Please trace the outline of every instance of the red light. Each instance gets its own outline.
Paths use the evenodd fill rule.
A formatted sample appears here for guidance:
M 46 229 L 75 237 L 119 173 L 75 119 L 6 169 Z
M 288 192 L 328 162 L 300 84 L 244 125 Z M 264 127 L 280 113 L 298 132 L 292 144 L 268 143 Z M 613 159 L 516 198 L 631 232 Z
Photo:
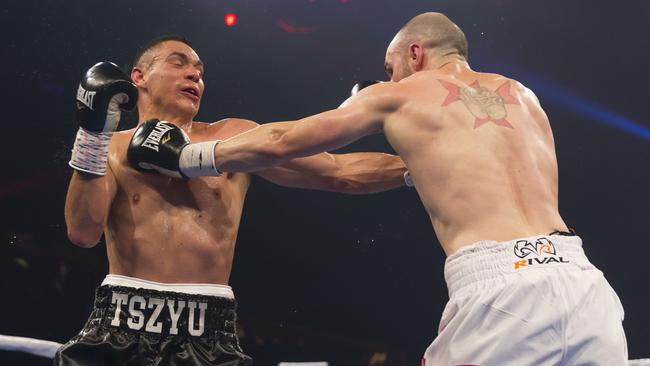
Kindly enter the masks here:
M 237 20 L 237 18 L 236 14 L 232 13 L 227 13 L 224 18 L 225 25 L 229 27 L 230 27 L 236 24 Z

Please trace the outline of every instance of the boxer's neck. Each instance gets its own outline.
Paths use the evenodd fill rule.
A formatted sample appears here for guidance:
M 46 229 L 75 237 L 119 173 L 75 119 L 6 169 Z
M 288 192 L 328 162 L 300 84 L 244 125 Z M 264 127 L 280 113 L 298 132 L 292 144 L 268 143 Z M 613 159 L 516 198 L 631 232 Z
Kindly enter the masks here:
M 139 117 L 138 124 L 139 124 L 151 119 L 160 119 L 158 120 L 169 122 L 179 127 L 189 134 L 191 132 L 193 116 L 182 114 L 175 112 L 168 111 L 162 108 L 155 108 L 152 104 L 148 104 L 138 105 Z
M 437 58 L 432 60 L 426 69 L 431 70 L 437 70 L 442 71 L 448 73 L 459 73 L 466 70 L 471 70 L 465 58 L 459 55 L 455 54 Z

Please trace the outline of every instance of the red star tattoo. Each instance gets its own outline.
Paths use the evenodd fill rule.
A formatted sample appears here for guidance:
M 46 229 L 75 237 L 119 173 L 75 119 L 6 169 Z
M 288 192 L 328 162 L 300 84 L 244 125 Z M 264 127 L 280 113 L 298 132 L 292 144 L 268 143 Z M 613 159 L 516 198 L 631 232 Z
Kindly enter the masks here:
M 456 101 L 460 100 L 460 89 L 461 88 L 456 85 L 443 80 L 438 80 L 442 85 L 444 87 L 448 90 L 449 93 L 443 103 L 442 106 L 446 106 Z
M 519 105 L 517 99 L 510 94 L 510 81 L 508 80 L 503 83 L 494 91 L 488 89 L 480 86 L 478 79 L 468 86 L 474 90 L 473 92 L 466 87 L 462 88 L 452 83 L 443 80 L 439 80 L 440 84 L 449 92 L 441 106 L 446 106 L 459 100 L 463 102 L 468 110 L 476 117 L 474 127 L 475 129 L 489 122 L 493 122 L 497 125 L 510 128 L 515 128 L 505 119 L 506 113 L 505 104 L 510 104 Z

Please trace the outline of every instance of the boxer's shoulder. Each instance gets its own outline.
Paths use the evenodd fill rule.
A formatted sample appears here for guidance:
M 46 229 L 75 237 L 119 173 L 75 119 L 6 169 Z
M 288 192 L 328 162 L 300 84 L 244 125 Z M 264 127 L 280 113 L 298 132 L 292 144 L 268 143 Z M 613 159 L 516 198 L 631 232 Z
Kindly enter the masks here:
M 127 130 L 119 131 L 114 133 L 111 139 L 110 150 L 115 153 L 119 152 L 123 152 L 125 156 L 126 149 L 135 130 L 135 128 Z
M 259 124 L 251 120 L 246 119 L 242 118 L 225 118 L 209 124 L 209 126 L 218 126 L 224 128 L 250 129 L 258 126 Z
M 205 132 L 211 135 L 216 139 L 225 139 L 257 127 L 259 124 L 253 121 L 241 118 L 227 118 L 211 123 L 203 123 L 205 126 Z
M 135 128 L 133 128 L 126 130 L 118 131 L 114 133 L 113 134 L 112 140 L 116 141 L 117 142 L 130 141 L 130 140 L 133 135 L 135 131 Z
M 113 172 L 116 173 L 121 170 L 122 167 L 128 165 L 126 157 L 127 148 L 131 138 L 136 128 L 127 130 L 120 131 L 114 132 L 111 140 L 109 150 L 109 164 Z

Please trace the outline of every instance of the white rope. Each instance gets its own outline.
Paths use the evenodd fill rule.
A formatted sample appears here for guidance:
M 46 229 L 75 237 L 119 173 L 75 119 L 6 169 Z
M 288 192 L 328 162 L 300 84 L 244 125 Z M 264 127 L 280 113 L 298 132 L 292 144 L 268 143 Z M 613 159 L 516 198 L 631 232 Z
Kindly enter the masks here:
M 0 335 L 0 350 L 14 351 L 18 351 L 49 358 L 53 358 L 57 350 L 62 344 L 56 342 L 23 337 Z
M 0 350 L 11 351 L 18 351 L 49 358 L 54 358 L 56 351 L 60 348 L 62 344 L 56 342 L 24 337 L 1 335 L 0 333 Z M 328 362 L 314 362 L 296 363 L 282 362 L 277 366 L 327 366 Z M 638 359 L 629 361 L 629 366 L 650 366 L 650 359 Z
M 636 359 L 634 360 L 629 360 L 628 366 L 650 366 L 650 359 Z

